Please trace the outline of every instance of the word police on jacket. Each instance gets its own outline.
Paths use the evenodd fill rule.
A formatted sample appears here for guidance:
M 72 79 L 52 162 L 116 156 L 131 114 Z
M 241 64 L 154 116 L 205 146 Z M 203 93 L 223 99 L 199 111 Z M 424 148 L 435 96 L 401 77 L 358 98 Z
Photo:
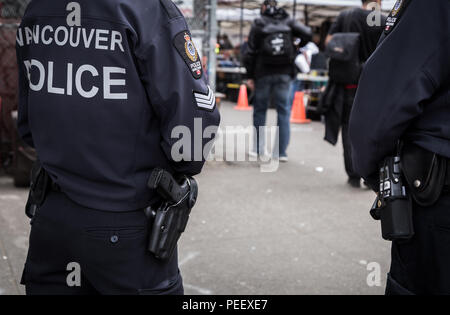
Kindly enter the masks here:
M 88 64 L 75 64 L 68 58 L 67 63 L 56 63 L 51 60 L 24 60 L 31 91 L 71 96 L 78 95 L 84 98 L 93 98 L 99 96 L 106 100 L 128 100 L 125 75 L 126 69 L 117 65 L 106 65 L 101 67 Z M 59 47 L 69 47 L 75 49 L 89 49 L 105 51 L 105 60 L 109 60 L 106 54 L 125 53 L 122 34 L 117 30 L 97 29 L 89 29 L 78 26 L 82 24 L 67 22 L 75 26 L 67 26 L 35 25 L 18 29 L 16 40 L 18 46 L 43 45 L 55 49 Z M 60 70 L 64 69 L 64 76 Z

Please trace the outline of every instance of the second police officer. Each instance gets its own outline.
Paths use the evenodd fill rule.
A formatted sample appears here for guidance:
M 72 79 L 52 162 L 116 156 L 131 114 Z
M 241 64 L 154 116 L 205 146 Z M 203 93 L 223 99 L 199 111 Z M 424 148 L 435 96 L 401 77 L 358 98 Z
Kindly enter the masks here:
M 205 159 L 203 155 L 204 146 L 211 141 L 214 131 L 200 141 L 187 141 L 197 147 L 183 147 L 183 159 L 173 155 L 172 148 L 177 139 L 171 134 L 175 127 L 182 126 L 194 134 L 194 124 L 198 124 L 201 136 L 206 128 L 211 126 L 216 130 L 220 120 L 213 93 L 206 82 L 199 54 L 193 43 L 186 21 L 171 0 L 148 1 L 130 0 L 81 0 L 75 1 L 33 0 L 28 7 L 17 35 L 17 48 L 20 77 L 19 131 L 26 143 L 36 148 L 42 167 L 51 179 L 50 189 L 33 219 L 29 250 L 22 280 L 28 294 L 183 294 L 183 287 L 176 254 L 167 261 L 158 260 L 147 251 L 148 228 L 144 208 L 158 201 L 159 196 L 146 185 L 153 168 L 163 168 L 176 175 L 192 176 L 201 172 Z M 68 282 L 69 271 L 79 268 L 81 280 Z
M 377 49 L 367 62 L 360 82 L 350 122 L 350 135 L 354 150 L 353 154 L 355 169 L 377 190 L 379 166 L 386 157 L 400 154 L 400 164 L 407 189 L 407 197 L 411 199 L 413 233 L 401 239 L 394 239 L 392 247 L 392 261 L 386 294 L 450 294 L 450 288 L 450 145 L 450 0 L 398 0 L 388 18 L 385 29 Z M 398 221 L 398 212 L 382 217 L 384 229 L 392 228 L 397 232 L 405 232 L 409 220 Z M 386 182 L 381 189 L 389 191 L 390 183 Z M 398 172 L 395 167 L 388 172 Z

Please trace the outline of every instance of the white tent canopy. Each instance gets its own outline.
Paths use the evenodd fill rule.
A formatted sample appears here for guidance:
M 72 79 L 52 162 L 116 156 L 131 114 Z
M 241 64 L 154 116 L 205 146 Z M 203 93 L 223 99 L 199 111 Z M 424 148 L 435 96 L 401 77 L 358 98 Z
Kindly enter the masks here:
M 348 7 L 355 6 L 361 6 L 361 0 L 297 0 L 297 5 L 305 5 L 328 6 L 344 6 Z M 397 0 L 383 0 L 382 3 L 382 9 L 388 11 L 392 9 L 396 1 Z M 293 5 L 294 0 L 277 0 L 280 5 Z
M 361 6 L 361 0 L 298 0 L 296 1 L 298 17 L 304 18 L 304 13 L 307 11 L 311 19 L 320 18 L 335 17 L 344 7 L 356 7 Z M 241 20 L 241 0 L 219 0 L 219 8 L 217 11 L 217 17 L 219 21 L 237 22 Z M 259 16 L 259 7 L 263 0 L 244 0 L 243 21 L 252 21 Z M 289 10 L 293 10 L 294 4 L 294 0 L 278 0 L 279 5 Z M 395 0 L 384 0 L 382 3 L 382 11 L 390 11 L 395 4 Z

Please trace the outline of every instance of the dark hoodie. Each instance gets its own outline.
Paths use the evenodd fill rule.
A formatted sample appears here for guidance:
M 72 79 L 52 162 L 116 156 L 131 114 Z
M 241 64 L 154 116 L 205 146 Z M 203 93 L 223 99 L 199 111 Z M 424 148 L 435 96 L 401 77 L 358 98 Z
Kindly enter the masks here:
M 304 46 L 311 40 L 312 36 L 311 29 L 296 21 L 290 18 L 288 13 L 283 8 L 273 8 L 264 12 L 261 17 L 254 21 L 249 37 L 248 48 L 244 61 L 249 77 L 253 79 L 258 79 L 267 75 L 280 74 L 294 75 L 295 68 L 292 61 L 288 61 L 284 64 L 279 64 L 275 65 L 266 63 L 261 52 L 261 48 L 265 39 L 264 29 L 269 25 L 273 24 L 284 25 L 291 29 L 293 39 L 296 37 L 301 39 L 301 45 Z

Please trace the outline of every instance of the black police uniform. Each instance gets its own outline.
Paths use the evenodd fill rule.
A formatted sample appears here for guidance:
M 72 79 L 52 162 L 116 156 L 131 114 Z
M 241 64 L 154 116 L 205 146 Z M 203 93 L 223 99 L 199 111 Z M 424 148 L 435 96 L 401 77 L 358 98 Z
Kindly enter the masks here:
M 354 150 L 353 155 L 356 171 L 376 187 L 378 167 L 385 157 L 395 155 L 398 140 L 414 144 L 428 151 L 450 159 L 450 59 L 450 1 L 446 0 L 429 1 L 425 0 L 399 0 L 387 20 L 385 31 L 375 52 L 367 62 L 359 86 L 350 123 L 351 140 Z M 450 195 L 444 190 L 438 201 L 430 207 L 423 207 L 414 202 L 413 209 L 415 236 L 409 241 L 403 242 L 394 241 L 392 249 L 392 265 L 388 281 L 387 294 L 450 294 Z
M 19 132 L 26 142 L 36 148 L 41 164 L 54 182 L 53 189 L 32 221 L 29 252 L 22 279 L 29 294 L 63 293 L 72 294 L 98 293 L 103 294 L 181 294 L 183 290 L 176 254 L 168 261 L 158 261 L 146 249 L 148 230 L 143 209 L 158 200 L 157 194 L 146 187 L 151 171 L 156 167 L 163 168 L 174 174 L 194 175 L 199 173 L 204 165 L 203 148 L 210 142 L 214 132 L 203 138 L 203 131 L 210 126 L 218 126 L 220 119 L 213 92 L 206 82 L 199 54 L 194 45 L 186 22 L 179 10 L 170 0 L 149 1 L 129 0 L 84 0 L 70 1 L 34 0 L 29 5 L 17 34 L 17 49 L 20 79 Z M 180 134 L 172 134 L 178 125 L 191 130 L 192 148 L 183 147 L 182 157 L 172 156 L 172 147 L 179 140 Z M 80 264 L 82 278 L 81 287 L 67 285 L 68 265 L 72 262 Z

